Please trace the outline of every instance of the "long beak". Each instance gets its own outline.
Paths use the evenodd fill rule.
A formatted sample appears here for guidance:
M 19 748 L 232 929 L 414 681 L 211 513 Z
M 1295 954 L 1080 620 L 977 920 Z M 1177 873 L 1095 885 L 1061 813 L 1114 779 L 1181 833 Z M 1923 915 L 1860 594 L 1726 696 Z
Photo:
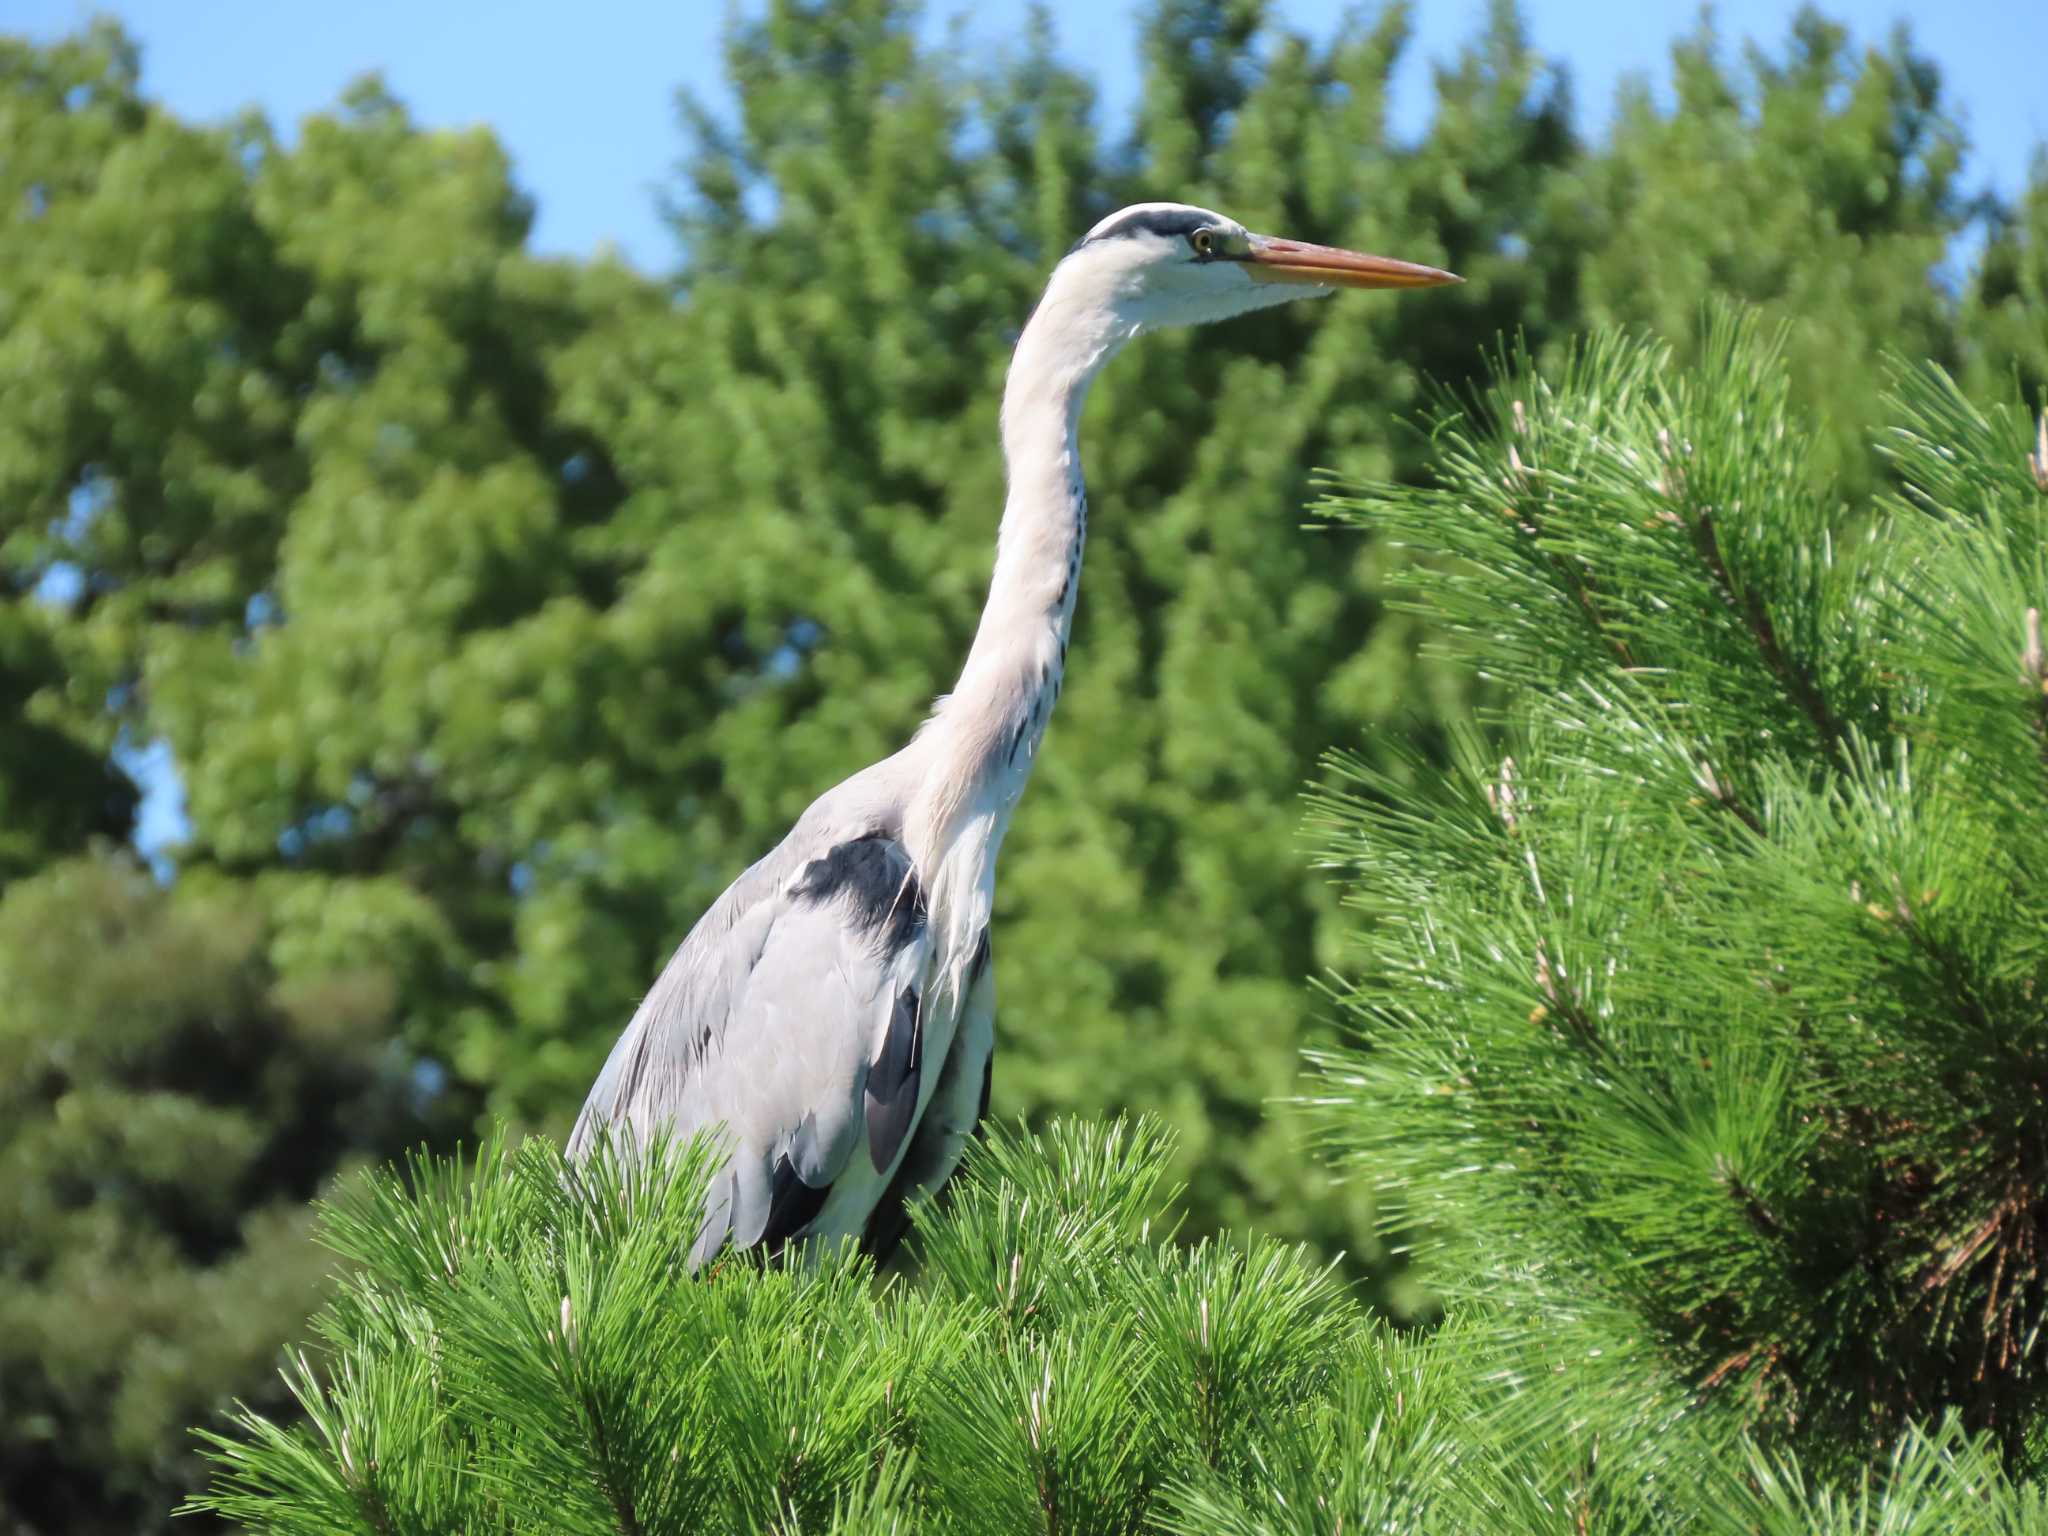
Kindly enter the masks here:
M 1336 248 L 1268 237 L 1253 236 L 1246 259 L 1248 274 L 1256 280 L 1313 286 L 1377 289 L 1404 289 L 1461 283 L 1463 279 L 1452 273 L 1427 266 Z

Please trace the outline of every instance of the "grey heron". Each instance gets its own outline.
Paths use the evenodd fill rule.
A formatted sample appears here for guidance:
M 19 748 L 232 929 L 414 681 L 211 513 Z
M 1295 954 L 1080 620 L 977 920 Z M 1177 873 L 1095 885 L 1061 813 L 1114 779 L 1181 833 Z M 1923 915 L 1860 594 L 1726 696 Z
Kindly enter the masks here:
M 775 848 L 737 878 L 688 933 L 612 1049 L 570 1134 L 570 1156 L 586 1156 L 603 1126 L 628 1139 L 721 1128 L 727 1160 L 711 1184 L 694 1264 L 725 1246 L 776 1249 L 803 1238 L 857 1238 L 879 1256 L 901 1237 L 907 1197 L 942 1186 L 986 1110 L 995 1034 L 990 922 L 999 850 L 1061 688 L 1088 518 L 1077 431 L 1090 381 L 1128 341 L 1153 328 L 1211 322 L 1333 288 L 1415 288 L 1459 281 L 1435 268 L 1257 234 L 1219 213 L 1173 202 L 1129 206 L 1096 224 L 1057 264 L 1013 351 L 1000 416 L 1008 486 L 987 602 L 958 680 L 906 747 L 823 793 Z

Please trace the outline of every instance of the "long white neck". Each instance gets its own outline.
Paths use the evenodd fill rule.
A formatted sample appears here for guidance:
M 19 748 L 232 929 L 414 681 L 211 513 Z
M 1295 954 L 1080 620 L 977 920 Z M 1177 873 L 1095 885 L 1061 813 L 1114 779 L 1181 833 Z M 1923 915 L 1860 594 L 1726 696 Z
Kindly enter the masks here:
M 928 854 L 940 852 L 969 822 L 978 827 L 991 857 L 1026 782 L 1062 682 L 1086 530 L 1087 506 L 1078 445 L 1078 418 L 1095 373 L 1135 332 L 1106 305 L 1057 273 L 1019 340 L 1008 376 L 1001 417 L 1009 487 L 990 590 L 973 644 L 953 692 L 941 700 L 920 741 L 929 751 L 926 795 L 912 837 Z

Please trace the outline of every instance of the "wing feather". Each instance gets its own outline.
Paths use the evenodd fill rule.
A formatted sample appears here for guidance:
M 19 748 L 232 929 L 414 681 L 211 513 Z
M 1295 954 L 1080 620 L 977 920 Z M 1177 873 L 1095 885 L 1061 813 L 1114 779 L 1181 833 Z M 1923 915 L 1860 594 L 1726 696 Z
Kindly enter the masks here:
M 895 1001 L 882 1046 L 868 1072 L 865 1093 L 865 1107 L 870 1156 L 877 1172 L 886 1174 L 894 1165 L 918 1106 L 923 1057 L 922 1014 L 918 990 L 906 986 Z
M 987 1117 L 992 1081 L 995 1000 L 989 936 L 985 927 L 970 965 L 968 1002 L 944 1062 L 936 1068 L 938 1075 L 926 1112 L 911 1132 L 909 1144 L 891 1180 L 866 1218 L 862 1238 L 863 1246 L 880 1262 L 893 1251 L 909 1224 L 907 1202 L 913 1197 L 937 1191 L 952 1177 L 967 1143 Z
M 929 953 L 924 897 L 908 854 L 897 839 L 866 828 L 839 835 L 808 833 L 803 823 L 782 846 L 741 877 L 693 928 L 613 1049 L 570 1135 L 570 1156 L 582 1156 L 604 1124 L 641 1140 L 662 1129 L 681 1136 L 723 1126 L 731 1158 L 707 1197 L 706 1228 L 693 1258 L 700 1263 L 729 1238 L 736 1246 L 779 1245 L 805 1234 L 862 1139 L 882 1170 L 909 1133 L 917 1106 L 921 1045 L 918 1009 Z

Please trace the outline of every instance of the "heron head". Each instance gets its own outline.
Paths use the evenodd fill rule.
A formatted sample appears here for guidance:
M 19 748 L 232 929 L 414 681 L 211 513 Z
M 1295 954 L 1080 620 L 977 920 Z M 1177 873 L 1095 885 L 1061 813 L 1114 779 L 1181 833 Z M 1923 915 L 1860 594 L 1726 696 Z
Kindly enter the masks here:
M 1233 219 L 1198 206 L 1161 202 L 1130 205 L 1101 221 L 1070 250 L 1060 267 L 1061 287 L 1101 302 L 1136 331 L 1215 321 L 1296 298 L 1328 294 L 1340 288 L 1416 288 L 1463 281 L 1449 272 L 1402 261 L 1252 233 Z

